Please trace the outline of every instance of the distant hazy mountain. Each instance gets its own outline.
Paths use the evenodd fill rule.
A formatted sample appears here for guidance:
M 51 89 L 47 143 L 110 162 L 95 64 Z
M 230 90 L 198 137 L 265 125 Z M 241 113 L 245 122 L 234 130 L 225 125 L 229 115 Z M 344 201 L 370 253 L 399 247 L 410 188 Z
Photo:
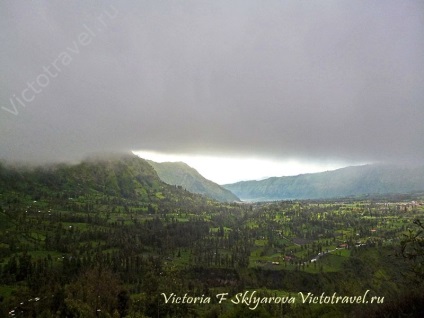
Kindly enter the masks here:
M 367 165 L 363 166 L 354 166 L 326 172 L 283 177 L 274 177 L 259 181 L 247 181 L 224 185 L 222 186 L 231 191 L 243 200 L 252 201 L 263 201 L 293 199 L 308 199 L 331 198 L 362 195 L 367 194 L 405 193 L 424 190 L 424 166 L 416 167 L 402 167 L 387 165 Z
M 241 200 L 230 191 L 211 181 L 205 178 L 193 168 L 182 162 L 169 162 L 159 163 L 151 161 L 148 161 L 156 171 L 161 180 L 171 185 L 178 185 L 193 193 L 197 193 L 222 202 L 230 202 L 239 201 Z

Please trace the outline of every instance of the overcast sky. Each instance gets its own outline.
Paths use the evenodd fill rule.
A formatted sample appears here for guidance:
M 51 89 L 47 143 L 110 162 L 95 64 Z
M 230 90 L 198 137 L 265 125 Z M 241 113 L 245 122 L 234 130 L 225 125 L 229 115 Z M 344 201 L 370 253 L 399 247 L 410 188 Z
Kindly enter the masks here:
M 0 157 L 9 160 L 53 161 L 78 160 L 94 152 L 145 150 L 168 153 L 294 160 L 305 162 L 345 162 L 350 164 L 369 162 L 422 162 L 424 157 L 424 1 L 280 1 L 187 1 L 32 1 L 0 1 L 0 69 L 1 73 L 0 110 Z

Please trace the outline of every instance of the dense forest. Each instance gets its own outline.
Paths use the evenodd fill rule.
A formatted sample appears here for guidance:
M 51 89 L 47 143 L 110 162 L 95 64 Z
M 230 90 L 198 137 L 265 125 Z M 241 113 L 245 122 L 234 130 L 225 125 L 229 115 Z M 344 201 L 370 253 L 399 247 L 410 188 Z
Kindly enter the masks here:
M 3 162 L 0 167 L 0 317 L 286 317 L 418 317 L 424 313 L 423 227 L 420 221 L 424 219 L 423 193 L 325 200 L 281 201 L 262 203 L 222 203 L 162 182 L 153 168 L 144 159 L 125 155 L 106 159 L 91 159 L 75 165 L 64 164 L 39 167 L 16 167 Z

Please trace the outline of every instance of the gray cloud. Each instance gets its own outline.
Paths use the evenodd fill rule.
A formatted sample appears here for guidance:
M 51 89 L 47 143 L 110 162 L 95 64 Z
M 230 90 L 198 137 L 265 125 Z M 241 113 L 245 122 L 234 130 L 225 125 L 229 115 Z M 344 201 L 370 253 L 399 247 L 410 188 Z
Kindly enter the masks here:
M 315 160 L 376 161 L 421 161 L 424 157 L 424 4 L 418 1 L 378 1 L 374 2 L 338 1 L 313 2 L 307 1 L 132 1 L 88 3 L 82 1 L 69 3 L 9 1 L 0 3 L 1 59 L 0 157 L 11 160 L 76 160 L 92 152 L 146 149 L 168 152 L 187 152 L 258 156 Z

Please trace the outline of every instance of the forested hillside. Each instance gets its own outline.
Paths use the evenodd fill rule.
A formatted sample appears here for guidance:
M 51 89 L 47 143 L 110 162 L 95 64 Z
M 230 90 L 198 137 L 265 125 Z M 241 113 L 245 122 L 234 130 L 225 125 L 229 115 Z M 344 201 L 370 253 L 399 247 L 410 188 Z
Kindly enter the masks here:
M 195 195 L 191 195 L 180 187 L 171 186 L 161 181 L 156 172 L 145 160 L 132 155 L 113 155 L 108 157 L 88 159 L 76 165 L 60 164 L 46 166 L 32 167 L 12 166 L 4 163 L 0 165 L 0 191 L 5 192 L 12 192 L 28 194 L 35 200 L 46 199 L 54 199 L 60 202 L 64 200 L 74 200 L 78 202 L 78 198 L 83 198 L 87 202 L 98 202 L 94 199 L 112 198 L 121 202 L 144 204 L 162 202 L 187 200 L 188 198 L 202 202 L 206 202 L 204 198 Z
M 361 166 L 349 167 L 327 172 L 306 174 L 296 176 L 278 177 L 274 177 L 259 181 L 245 181 L 232 184 L 223 185 L 223 187 L 231 191 L 243 200 L 252 201 L 263 201 L 301 199 L 314 199 L 333 198 L 373 194 L 405 193 L 424 190 L 424 166 L 412 167 L 403 167 L 387 165 L 365 165 Z
M 114 157 L 91 159 L 75 165 L 64 164 L 38 167 L 20 167 L 2 163 L 0 167 L 0 317 L 92 318 L 99 317 L 278 317 L 366 317 L 401 313 L 418 316 L 423 309 L 424 297 L 422 293 L 422 250 L 420 246 L 422 235 L 413 220 L 424 218 L 424 194 L 397 195 L 357 200 L 347 199 L 336 201 L 286 201 L 271 203 L 222 203 L 162 182 L 152 167 L 144 160 L 134 156 L 123 155 Z M 372 304 L 362 303 L 320 304 L 303 302 L 302 297 L 308 293 L 338 295 L 342 298 L 368 295 L 367 301 L 376 300 Z M 242 295 L 257 297 L 258 301 L 241 301 Z M 220 303 L 218 296 L 225 294 L 228 299 Z
M 194 169 L 182 162 L 167 162 L 159 163 L 151 161 L 148 161 L 153 167 L 159 175 L 160 179 L 169 184 L 174 185 L 178 185 L 191 192 L 201 194 L 213 199 L 223 202 L 231 202 L 240 201 L 239 198 L 228 190 L 205 178 Z

